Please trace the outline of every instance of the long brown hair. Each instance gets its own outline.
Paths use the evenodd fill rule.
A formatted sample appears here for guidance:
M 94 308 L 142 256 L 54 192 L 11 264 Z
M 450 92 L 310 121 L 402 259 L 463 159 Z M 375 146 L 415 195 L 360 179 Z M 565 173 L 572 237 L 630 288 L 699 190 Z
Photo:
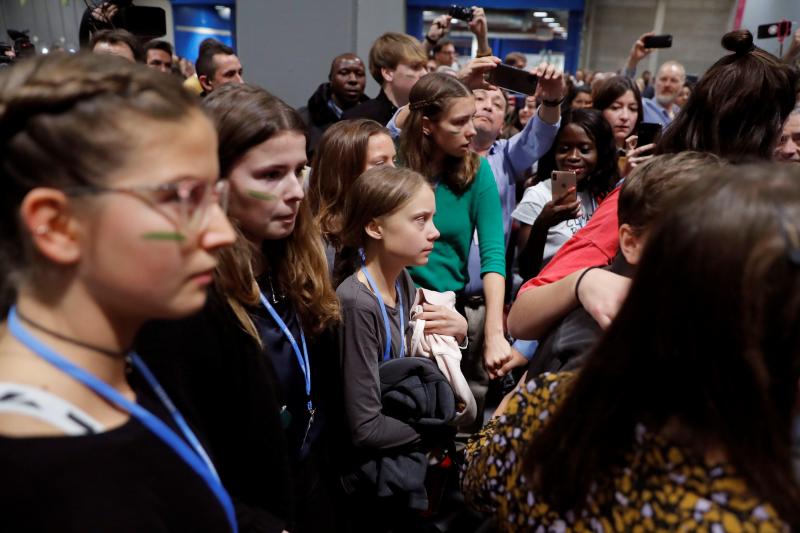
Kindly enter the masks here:
M 19 207 L 26 194 L 35 187 L 63 188 L 103 184 L 107 175 L 127 163 L 131 150 L 126 150 L 137 138 L 137 125 L 144 120 L 178 122 L 199 111 L 199 101 L 182 88 L 179 80 L 115 57 L 83 53 L 74 55 L 62 54 L 30 58 L 4 71 L 0 77 L 0 317 L 15 297 L 15 288 L 21 279 L 36 275 L 38 262 L 20 222 Z
M 378 123 L 370 119 L 342 120 L 327 129 L 317 148 L 312 165 L 308 191 L 308 203 L 326 240 L 338 249 L 341 244 L 338 237 L 341 227 L 342 210 L 347 193 L 353 182 L 364 171 L 369 140 L 373 135 L 382 134 L 389 135 L 389 131 Z
M 627 298 L 611 326 L 587 360 L 554 416 L 526 448 L 523 465 L 536 492 L 558 512 L 582 509 L 592 484 L 602 485 L 625 461 L 625 454 L 632 449 L 637 423 L 645 424 L 650 431 L 658 431 L 674 420 L 685 430 L 694 453 L 702 454 L 709 444 L 723 448 L 728 461 L 745 480 L 753 494 L 774 506 L 780 516 L 796 530 L 800 529 L 800 487 L 792 474 L 791 432 L 800 378 L 800 170 L 790 165 L 762 165 L 724 168 L 687 186 L 680 200 L 652 230 Z
M 243 239 L 230 252 L 221 255 L 219 273 L 226 272 L 227 279 L 221 283 L 227 298 L 239 318 L 247 317 L 241 306 L 256 305 L 259 300 L 258 288 L 252 273 L 252 259 L 261 252 L 275 272 L 278 286 L 291 299 L 305 328 L 317 334 L 336 323 L 339 317 L 338 301 L 330 281 L 321 235 L 306 201 L 300 203 L 294 230 L 289 237 L 278 241 L 265 241 L 263 250 L 254 250 L 252 245 Z M 226 178 L 243 155 L 253 147 L 284 131 L 295 131 L 304 135 L 305 127 L 298 113 L 282 101 L 260 88 L 248 85 L 228 84 L 211 93 L 204 101 L 204 106 L 214 120 L 219 136 L 219 155 L 222 178 Z M 245 330 L 252 334 L 255 330 L 249 318 L 242 323 Z
M 423 116 L 437 122 L 449 108 L 452 100 L 456 98 L 471 97 L 473 93 L 453 76 L 433 72 L 421 78 L 413 87 L 409 96 L 409 114 L 400 137 L 400 152 L 404 165 L 422 174 L 430 179 L 440 177 L 456 194 L 460 194 L 469 188 L 480 166 L 480 156 L 471 151 L 461 158 L 446 156 L 443 169 L 434 169 L 432 165 L 434 152 L 437 148 L 432 140 L 423 133 Z M 439 170 L 439 176 L 432 175 Z
M 733 162 L 752 160 L 770 160 L 780 135 L 783 123 L 795 106 L 798 78 L 796 69 L 770 54 L 754 46 L 752 34 L 745 29 L 726 33 L 722 40 L 723 47 L 734 53 L 724 56 L 712 65 L 696 85 L 683 109 L 665 132 L 656 149 L 656 153 L 676 153 L 688 150 L 712 152 Z
M 354 181 L 349 191 L 344 205 L 340 237 L 343 247 L 334 275 L 337 285 L 357 269 L 359 259 L 358 250 L 365 247 L 368 239 L 365 229 L 369 222 L 379 217 L 388 215 L 403 207 L 422 187 L 431 187 L 426 178 L 417 172 L 407 168 L 398 168 L 383 166 L 373 168 L 365 172 Z

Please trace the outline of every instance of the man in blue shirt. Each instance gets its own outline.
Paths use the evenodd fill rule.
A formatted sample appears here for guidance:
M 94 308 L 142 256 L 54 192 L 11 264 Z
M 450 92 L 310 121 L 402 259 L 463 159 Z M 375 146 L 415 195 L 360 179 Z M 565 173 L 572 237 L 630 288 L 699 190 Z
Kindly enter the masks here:
M 654 84 L 655 96 L 651 99 L 643 99 L 644 117 L 644 122 L 658 123 L 665 127 L 673 120 L 676 114 L 680 111 L 680 107 L 675 104 L 675 100 L 678 96 L 685 81 L 685 69 L 681 64 L 675 61 L 666 61 L 659 69 Z
M 686 76 L 684 67 L 676 61 L 667 61 L 660 66 L 654 81 L 654 98 L 643 98 L 642 103 L 644 110 L 644 122 L 657 123 L 665 127 L 673 120 L 680 109 L 675 102 L 684 84 Z M 624 71 L 626 76 L 635 81 L 636 69 L 639 62 L 650 54 L 653 50 L 644 47 L 643 38 L 654 35 L 651 31 L 642 35 L 633 45 Z

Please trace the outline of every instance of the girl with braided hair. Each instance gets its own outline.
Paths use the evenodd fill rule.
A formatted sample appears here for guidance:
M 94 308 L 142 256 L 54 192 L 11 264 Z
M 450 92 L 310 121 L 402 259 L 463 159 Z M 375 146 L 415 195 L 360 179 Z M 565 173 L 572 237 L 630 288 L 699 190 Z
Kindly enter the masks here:
M 476 109 L 474 99 L 469 89 L 453 77 L 443 74 L 429 74 L 416 83 L 410 94 L 409 114 L 400 137 L 400 157 L 406 166 L 426 176 L 435 188 L 436 208 L 434 223 L 442 234 L 435 244 L 427 265 L 408 269 L 415 283 L 427 289 L 462 293 L 469 278 L 467 266 L 470 240 L 476 237 L 479 244 L 486 313 L 482 330 L 484 343 L 484 366 L 491 378 L 501 375 L 503 365 L 510 359 L 511 349 L 503 331 L 503 310 L 505 290 L 505 251 L 501 205 L 495 180 L 486 160 L 470 150 L 469 143 L 476 132 L 472 122 Z
M 203 307 L 219 250 L 233 243 L 234 233 L 221 208 L 227 190 L 218 182 L 217 137 L 212 124 L 175 79 L 121 59 L 81 54 L 73 56 L 42 56 L 19 64 L 0 75 L 0 218 L 0 280 L 5 283 L 6 320 L 0 332 L 0 504 L 4 531 L 208 531 L 238 531 L 232 503 L 205 448 L 142 359 L 129 349 L 138 330 L 149 319 L 173 319 L 191 314 Z

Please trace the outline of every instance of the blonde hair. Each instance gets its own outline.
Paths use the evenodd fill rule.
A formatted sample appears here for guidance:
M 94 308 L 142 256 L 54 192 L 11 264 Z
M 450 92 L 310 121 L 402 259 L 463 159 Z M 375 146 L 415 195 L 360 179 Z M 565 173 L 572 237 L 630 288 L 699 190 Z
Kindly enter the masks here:
M 381 72 L 381 68 L 394 69 L 401 63 L 414 67 L 425 67 L 428 58 L 424 48 L 418 40 L 408 35 L 394 32 L 388 32 L 380 36 L 372 45 L 369 55 L 369 69 L 372 76 L 379 85 L 385 83 Z
M 446 156 L 443 168 L 435 169 L 432 164 L 434 151 L 438 149 L 433 141 L 423 133 L 423 118 L 426 117 L 433 121 L 438 121 L 448 109 L 453 99 L 473 96 L 468 88 L 451 75 L 432 73 L 421 78 L 413 87 L 409 96 L 409 114 L 400 137 L 400 149 L 403 161 L 406 166 L 430 178 L 438 172 L 439 176 L 455 193 L 460 194 L 468 189 L 475 177 L 480 165 L 480 156 L 471 151 L 461 158 Z

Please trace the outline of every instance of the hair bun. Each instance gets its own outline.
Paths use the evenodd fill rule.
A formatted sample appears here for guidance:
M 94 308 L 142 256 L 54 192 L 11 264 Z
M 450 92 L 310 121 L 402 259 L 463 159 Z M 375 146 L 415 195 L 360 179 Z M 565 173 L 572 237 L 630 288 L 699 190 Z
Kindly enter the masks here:
M 755 49 L 753 41 L 753 37 L 750 31 L 746 29 L 742 29 L 740 30 L 732 31 L 725 34 L 722 39 L 722 46 L 726 49 L 739 55 L 745 54 Z

